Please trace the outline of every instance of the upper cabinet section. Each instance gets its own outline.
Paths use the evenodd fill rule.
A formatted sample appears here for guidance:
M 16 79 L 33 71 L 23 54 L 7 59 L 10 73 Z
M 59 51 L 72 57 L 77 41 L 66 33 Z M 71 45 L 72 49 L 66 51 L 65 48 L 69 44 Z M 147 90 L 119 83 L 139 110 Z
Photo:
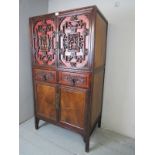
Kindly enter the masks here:
M 85 13 L 77 15 L 71 13 L 67 15 L 58 16 L 58 21 L 59 41 L 59 54 L 58 67 L 68 68 L 77 69 L 87 69 L 89 68 L 90 46 L 90 23 L 91 25 L 90 18 L 90 13 Z
M 56 61 L 57 57 L 56 53 L 57 49 L 56 44 L 56 18 L 52 15 L 44 15 L 46 16 L 42 16 L 30 18 L 30 28 L 31 32 L 32 50 L 32 64 L 38 66 L 56 66 Z
M 41 16 L 38 16 L 30 18 L 31 42 L 32 40 L 32 61 L 33 67 L 39 67 L 54 68 L 60 70 L 71 70 L 69 69 L 78 70 L 82 70 L 91 71 L 93 67 L 94 63 L 94 54 L 96 49 L 98 53 L 103 51 L 103 47 L 100 51 L 100 47 L 95 45 L 102 44 L 103 36 L 96 39 L 99 43 L 95 43 L 95 38 L 98 34 L 96 36 L 96 32 L 100 34 L 104 35 L 102 28 L 102 23 L 106 25 L 105 21 L 101 20 L 105 18 L 96 10 L 98 9 L 94 6 L 90 6 L 92 7 L 87 7 L 83 8 L 49 14 Z M 103 54 L 98 54 L 99 60 L 102 60 Z M 98 23 L 98 16 L 100 20 Z M 97 29 L 95 27 L 97 23 Z M 97 17 L 97 12 L 99 13 Z

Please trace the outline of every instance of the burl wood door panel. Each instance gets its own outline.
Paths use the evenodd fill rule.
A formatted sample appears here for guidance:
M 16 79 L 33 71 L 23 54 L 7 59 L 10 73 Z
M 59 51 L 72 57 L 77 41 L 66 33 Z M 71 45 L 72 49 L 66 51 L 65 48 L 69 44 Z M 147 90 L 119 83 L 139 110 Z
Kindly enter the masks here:
M 56 115 L 57 117 L 56 112 L 56 86 L 51 85 L 44 83 L 39 82 L 35 82 L 35 89 L 36 105 L 36 114 L 41 116 L 47 118 L 47 119 L 56 120 Z
M 83 129 L 84 128 L 85 110 L 87 99 L 87 91 L 81 89 L 81 90 L 69 87 L 61 87 L 60 90 L 60 122 L 66 124 L 70 125 L 74 127 L 81 128 Z

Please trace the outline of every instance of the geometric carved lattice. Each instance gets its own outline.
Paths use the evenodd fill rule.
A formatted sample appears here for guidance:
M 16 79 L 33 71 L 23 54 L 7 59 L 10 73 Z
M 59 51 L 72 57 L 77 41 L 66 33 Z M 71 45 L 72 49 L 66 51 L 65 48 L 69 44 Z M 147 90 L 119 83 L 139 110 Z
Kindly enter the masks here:
M 63 18 L 60 19 L 59 30 L 59 41 L 60 45 L 59 50 L 59 66 L 69 67 L 73 67 L 78 68 L 87 67 L 88 63 L 88 52 L 89 46 L 88 42 L 89 36 L 89 20 L 87 16 L 85 15 L 73 15 L 75 16 L 71 16 Z
M 37 21 L 33 27 L 33 64 L 44 65 L 54 65 L 56 60 L 56 37 L 55 33 L 56 31 L 56 27 L 52 18 L 47 18 L 45 19 L 41 19 Z

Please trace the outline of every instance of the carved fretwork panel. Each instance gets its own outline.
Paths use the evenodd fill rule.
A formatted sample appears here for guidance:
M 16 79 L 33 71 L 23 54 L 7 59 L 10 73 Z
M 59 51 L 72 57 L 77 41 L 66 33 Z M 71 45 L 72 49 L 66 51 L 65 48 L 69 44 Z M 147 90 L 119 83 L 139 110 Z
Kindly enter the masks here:
M 54 20 L 54 19 L 45 17 L 47 18 L 41 19 L 43 18 L 41 18 L 37 20 L 33 23 L 33 29 L 32 27 L 33 34 L 32 32 L 33 44 L 33 65 L 43 65 L 48 66 L 55 65 L 56 57 L 56 32 L 56 26 Z
M 60 42 L 59 49 L 59 64 L 58 62 L 59 67 L 76 68 L 88 68 L 88 61 L 89 43 L 89 30 L 90 24 L 88 15 L 73 15 L 75 16 L 60 17 L 59 20 L 59 44 Z

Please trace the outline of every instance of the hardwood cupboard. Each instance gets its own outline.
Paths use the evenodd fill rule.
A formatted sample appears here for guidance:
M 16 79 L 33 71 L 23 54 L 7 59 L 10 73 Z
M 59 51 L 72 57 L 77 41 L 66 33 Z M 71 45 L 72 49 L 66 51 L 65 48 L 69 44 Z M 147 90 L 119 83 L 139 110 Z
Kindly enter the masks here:
M 107 28 L 108 22 L 97 8 L 96 6 L 91 6 L 82 8 L 43 15 L 30 18 L 30 25 L 32 60 L 32 68 L 34 92 L 35 114 L 35 128 L 38 129 L 39 125 L 39 120 L 43 120 L 76 132 L 82 135 L 86 144 L 85 149 L 88 153 L 89 149 L 89 139 L 96 125 L 101 126 L 102 107 L 103 97 L 103 89 L 105 69 L 106 53 Z

